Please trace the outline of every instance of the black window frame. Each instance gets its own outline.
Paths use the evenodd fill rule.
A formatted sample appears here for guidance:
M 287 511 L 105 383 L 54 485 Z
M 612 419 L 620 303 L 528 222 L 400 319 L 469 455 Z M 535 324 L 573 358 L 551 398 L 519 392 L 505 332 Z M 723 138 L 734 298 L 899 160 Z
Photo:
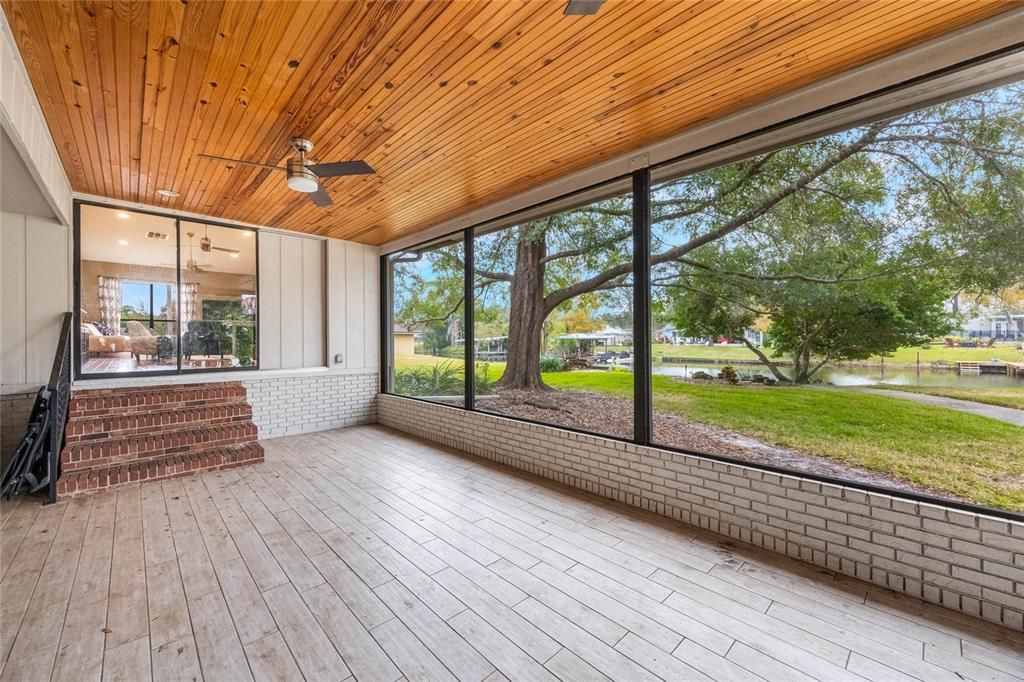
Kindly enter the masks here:
M 1024 522 L 1024 513 L 925 494 L 832 477 L 768 464 L 752 462 L 724 455 L 654 443 L 652 439 L 653 416 L 650 311 L 651 294 L 650 265 L 650 192 L 654 176 L 692 161 L 693 165 L 678 177 L 861 125 L 1003 85 L 1016 79 L 981 82 L 935 100 L 924 100 L 908 106 L 897 103 L 878 112 L 804 135 L 795 135 L 776 143 L 756 144 L 774 133 L 791 130 L 801 124 L 818 122 L 824 117 L 865 102 L 870 102 L 952 74 L 1024 51 L 1023 42 L 1005 49 L 825 107 L 690 152 L 668 160 L 640 168 L 625 176 L 610 179 L 441 235 L 404 247 L 415 248 L 459 233 L 463 234 L 466 264 L 463 274 L 466 294 L 463 319 L 465 328 L 466 366 L 473 367 L 476 331 L 471 323 L 474 305 L 472 267 L 473 257 L 473 238 L 480 227 L 504 222 L 510 225 L 520 216 L 560 205 L 579 195 L 583 195 L 631 177 L 633 197 L 634 396 L 634 437 L 625 438 L 524 418 L 476 410 L 474 403 L 474 381 L 466 381 L 463 405 L 457 406 L 396 394 L 390 390 L 390 377 L 394 367 L 392 357 L 391 278 L 389 252 L 380 255 L 381 278 L 380 389 L 383 394 L 520 422 L 697 457 L 774 474 L 839 486 L 954 510 L 958 510 Z M 703 164 L 703 157 L 725 154 Z M 742 149 L 742 144 L 755 143 L 754 149 Z
M 182 222 L 194 222 L 206 225 L 254 232 L 256 308 L 253 341 L 257 351 L 254 365 L 244 367 L 182 368 L 182 355 L 179 330 L 179 341 L 176 345 L 176 368 L 165 370 L 89 373 L 82 373 L 81 343 L 73 342 L 73 382 L 139 377 L 186 376 L 227 372 L 256 371 L 260 370 L 260 342 L 259 338 L 260 314 L 260 260 L 259 256 L 260 228 L 237 225 L 169 212 L 80 199 L 74 199 L 73 204 L 73 312 L 75 329 L 81 329 L 81 206 L 90 206 L 155 216 L 174 220 L 176 241 L 176 292 L 181 290 L 181 257 L 182 247 L 180 238 Z M 181 296 L 177 295 L 178 315 L 180 321 Z M 152 300 L 150 314 L 152 320 Z

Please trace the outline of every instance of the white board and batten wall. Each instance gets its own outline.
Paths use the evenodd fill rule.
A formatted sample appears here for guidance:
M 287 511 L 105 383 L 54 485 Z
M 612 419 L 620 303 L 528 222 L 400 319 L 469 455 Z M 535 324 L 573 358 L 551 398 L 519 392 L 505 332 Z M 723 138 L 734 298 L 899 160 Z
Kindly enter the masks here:
M 328 285 L 326 289 L 330 312 L 327 332 L 328 340 L 328 361 L 330 366 L 337 369 L 378 371 L 379 365 L 380 300 L 379 295 L 379 252 L 376 247 L 341 240 L 328 240 L 327 245 Z
M 327 367 L 333 370 L 376 370 L 379 338 L 378 260 L 376 247 L 349 242 L 290 235 L 272 231 L 261 231 L 259 238 L 259 347 L 260 369 L 269 370 Z
M 59 334 L 62 313 L 70 310 L 70 282 L 68 229 L 56 219 L 3 211 L 0 215 L 0 381 L 4 393 L 34 390 L 48 381 Z

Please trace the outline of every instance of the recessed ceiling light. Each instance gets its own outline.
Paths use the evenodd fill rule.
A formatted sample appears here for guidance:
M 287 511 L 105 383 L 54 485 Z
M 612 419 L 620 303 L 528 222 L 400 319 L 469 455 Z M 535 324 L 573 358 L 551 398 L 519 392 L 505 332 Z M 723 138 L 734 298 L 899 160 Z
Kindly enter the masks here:
M 130 243 L 126 240 L 125 240 L 121 239 L 123 240 L 118 240 L 118 244 L 124 246 L 126 246 Z
M 237 253 L 232 253 L 229 255 L 233 258 L 239 258 L 239 254 Z
M 117 214 L 118 218 L 122 220 L 126 220 L 130 218 L 130 214 L 124 211 L 118 211 Z
M 156 190 L 157 194 L 162 196 L 171 198 L 180 196 L 178 192 L 171 189 L 161 188 Z
M 585 16 L 597 14 L 604 0 L 569 0 L 564 10 L 565 16 Z
M 249 231 L 245 230 L 247 231 L 242 231 L 242 235 L 247 238 L 251 238 L 253 236 L 253 232 Z

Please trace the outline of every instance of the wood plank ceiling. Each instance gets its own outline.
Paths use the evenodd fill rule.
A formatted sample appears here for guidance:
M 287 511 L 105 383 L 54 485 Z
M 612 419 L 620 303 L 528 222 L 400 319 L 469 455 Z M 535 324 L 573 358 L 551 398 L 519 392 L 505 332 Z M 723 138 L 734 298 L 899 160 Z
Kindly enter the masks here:
M 596 16 L 563 16 L 564 1 L 248 2 L 107 0 L 100 2 L 1 0 L 75 191 L 377 244 L 426 227 L 587 166 L 1008 9 L 1014 3 L 1001 0 L 754 0 L 608 1 Z M 196 158 L 199 152 L 278 164 L 290 155 L 288 140 L 295 135 L 313 140 L 317 160 L 366 159 L 378 174 L 326 180 L 336 205 L 322 209 L 286 187 L 283 173 Z M 156 194 L 158 188 L 174 188 L 181 196 L 169 200 Z

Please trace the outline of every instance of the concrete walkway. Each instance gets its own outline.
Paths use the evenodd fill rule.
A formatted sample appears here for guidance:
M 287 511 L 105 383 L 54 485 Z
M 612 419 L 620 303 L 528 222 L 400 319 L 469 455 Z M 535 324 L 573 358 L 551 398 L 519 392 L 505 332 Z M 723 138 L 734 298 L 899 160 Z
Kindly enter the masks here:
M 893 390 L 870 388 L 860 389 L 865 392 L 940 406 L 959 411 L 980 415 L 1022 427 L 1024 427 L 1024 411 L 1012 408 L 938 396 Z

